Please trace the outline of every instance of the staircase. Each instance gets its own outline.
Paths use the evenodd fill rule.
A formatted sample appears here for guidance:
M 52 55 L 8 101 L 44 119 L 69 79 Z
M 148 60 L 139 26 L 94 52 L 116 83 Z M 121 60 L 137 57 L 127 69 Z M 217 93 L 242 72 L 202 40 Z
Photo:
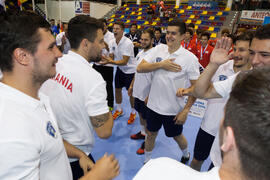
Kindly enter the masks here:
M 231 32 L 234 31 L 234 27 L 238 22 L 238 18 L 240 14 L 240 12 L 238 11 L 229 11 L 229 15 L 227 16 L 226 20 L 223 25 L 221 29 L 228 28 Z
M 35 12 L 40 15 L 46 19 L 46 15 L 44 11 L 36 4 L 35 7 Z
M 108 19 L 120 9 L 120 7 L 118 6 L 114 7 L 113 9 L 103 16 L 103 18 Z

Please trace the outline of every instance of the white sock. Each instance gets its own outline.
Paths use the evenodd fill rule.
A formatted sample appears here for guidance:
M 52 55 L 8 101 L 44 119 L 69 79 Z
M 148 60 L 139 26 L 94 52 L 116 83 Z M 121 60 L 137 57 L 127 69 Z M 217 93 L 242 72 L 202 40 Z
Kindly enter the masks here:
M 151 159 L 152 151 L 145 151 L 145 159 L 144 163 L 146 163 Z
M 118 112 L 119 111 L 121 111 L 122 110 L 121 105 L 122 104 L 116 104 Z
M 141 126 L 141 133 L 142 135 L 146 135 L 145 128 L 142 124 Z
M 182 152 L 184 157 L 188 157 L 189 155 L 187 147 L 186 149 L 182 149 Z
M 133 108 L 131 108 L 131 112 L 132 114 L 136 114 L 136 110 Z

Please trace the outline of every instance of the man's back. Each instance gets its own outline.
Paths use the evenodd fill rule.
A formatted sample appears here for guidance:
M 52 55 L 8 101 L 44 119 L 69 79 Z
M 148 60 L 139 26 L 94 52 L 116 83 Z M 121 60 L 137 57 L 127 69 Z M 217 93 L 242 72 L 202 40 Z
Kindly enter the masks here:
M 186 180 L 220 180 L 218 172 L 219 168 L 213 168 L 211 171 L 202 173 L 194 170 L 187 166 L 173 159 L 163 157 L 161 158 L 153 159 L 143 166 L 143 167 L 136 175 L 133 179 L 134 180 L 142 180 L 149 179 L 162 180 L 166 179 L 173 180 L 177 180 L 181 179 Z
M 94 144 L 94 131 L 89 116 L 94 116 L 108 112 L 108 108 L 106 105 L 106 85 L 101 75 L 93 69 L 89 63 L 83 57 L 76 53 L 69 51 L 69 54 L 63 56 L 57 64 L 57 73 L 54 79 L 51 79 L 45 82 L 41 90 L 50 97 L 52 108 L 55 114 L 63 138 L 80 149 L 87 153 L 90 153 Z M 103 103 L 96 103 L 98 102 L 105 102 Z

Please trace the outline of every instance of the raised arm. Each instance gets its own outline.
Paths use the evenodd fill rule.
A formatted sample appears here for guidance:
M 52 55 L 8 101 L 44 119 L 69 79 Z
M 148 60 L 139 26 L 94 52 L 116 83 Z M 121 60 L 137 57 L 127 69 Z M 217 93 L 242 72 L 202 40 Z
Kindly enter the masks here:
M 211 81 L 212 78 L 216 72 L 220 65 L 226 63 L 230 58 L 231 60 L 231 55 L 228 55 L 229 50 L 231 46 L 231 40 L 228 38 L 223 38 L 220 40 L 218 40 L 214 50 L 213 51 L 210 58 L 210 62 L 204 71 L 196 82 L 192 93 L 193 96 L 199 98 L 207 98 L 205 99 L 212 98 L 220 98 L 221 96 L 222 95 L 218 94 L 213 85 Z

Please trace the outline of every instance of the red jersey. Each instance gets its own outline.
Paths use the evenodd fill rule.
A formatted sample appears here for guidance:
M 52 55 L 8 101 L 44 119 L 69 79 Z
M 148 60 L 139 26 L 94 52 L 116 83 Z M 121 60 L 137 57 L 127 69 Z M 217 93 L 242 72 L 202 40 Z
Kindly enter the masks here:
M 191 40 L 189 43 L 185 43 L 184 39 L 181 43 L 181 46 L 188 50 L 194 54 L 196 54 L 196 49 L 197 51 L 196 44 L 194 44 Z
M 210 61 L 210 57 L 212 52 L 214 48 L 208 44 L 206 47 L 203 47 L 200 45 L 197 46 L 197 50 L 196 55 L 198 59 L 200 64 L 205 68 L 209 63 Z
M 215 40 L 209 40 L 208 43 L 210 46 L 215 47 L 216 43 L 217 43 L 217 39 L 213 39 Z

